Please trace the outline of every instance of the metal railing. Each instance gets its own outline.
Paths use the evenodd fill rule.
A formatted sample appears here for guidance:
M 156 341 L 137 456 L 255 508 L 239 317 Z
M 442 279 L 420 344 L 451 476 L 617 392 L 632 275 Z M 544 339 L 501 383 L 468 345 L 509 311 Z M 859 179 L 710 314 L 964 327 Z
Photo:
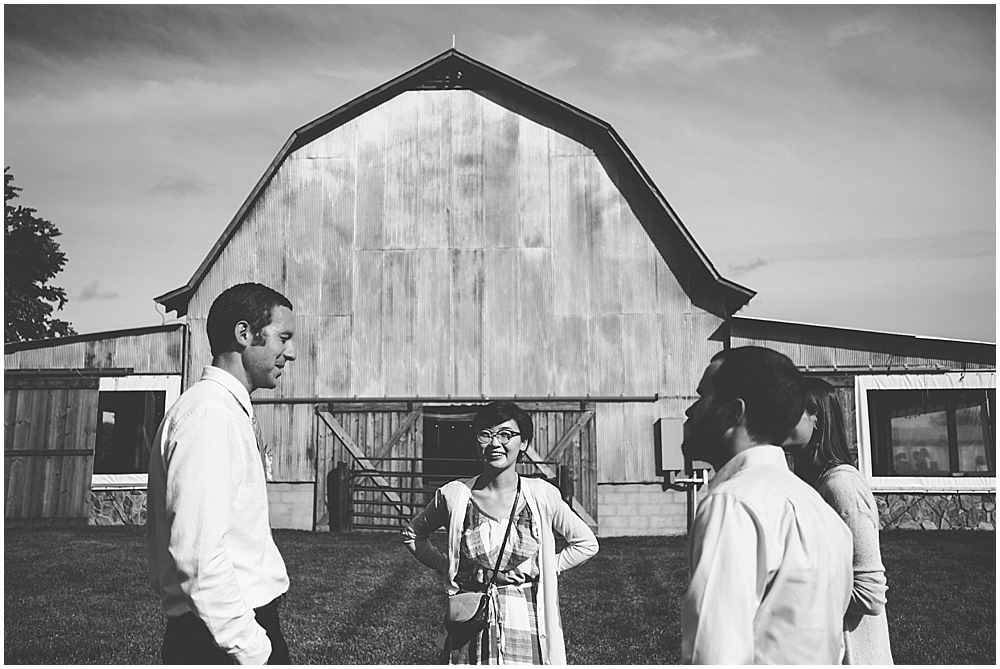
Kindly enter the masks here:
M 349 532 L 354 530 L 399 531 L 430 502 L 436 490 L 449 481 L 471 477 L 481 472 L 481 465 L 474 460 L 435 458 L 389 457 L 380 458 L 368 457 L 374 467 L 363 466 L 356 460 L 350 463 L 339 462 L 327 477 L 327 501 L 331 532 Z M 572 474 L 569 468 L 556 462 L 539 462 L 553 468 L 557 473 L 556 479 L 550 481 L 559 487 L 564 498 L 572 497 Z M 517 471 L 524 476 L 538 476 L 538 470 L 531 461 L 517 464 Z

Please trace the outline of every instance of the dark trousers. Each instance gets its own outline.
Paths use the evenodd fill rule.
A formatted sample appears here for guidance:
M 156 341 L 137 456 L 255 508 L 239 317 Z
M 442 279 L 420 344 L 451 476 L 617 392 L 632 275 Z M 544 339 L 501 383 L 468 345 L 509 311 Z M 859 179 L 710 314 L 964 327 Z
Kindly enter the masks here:
M 176 617 L 169 617 L 162 648 L 162 660 L 164 664 L 235 664 L 228 654 L 216 645 L 210 632 L 204 623 L 193 612 Z M 266 605 L 255 609 L 256 622 L 263 627 L 272 645 L 272 651 L 267 664 L 289 664 L 289 651 L 280 628 L 279 615 L 280 597 Z

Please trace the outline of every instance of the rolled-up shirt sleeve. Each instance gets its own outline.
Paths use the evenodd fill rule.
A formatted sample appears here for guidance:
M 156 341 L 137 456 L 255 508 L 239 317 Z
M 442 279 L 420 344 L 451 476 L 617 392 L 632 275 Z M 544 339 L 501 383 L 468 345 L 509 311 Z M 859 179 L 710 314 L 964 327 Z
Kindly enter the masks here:
M 226 545 L 226 535 L 231 531 L 236 493 L 246 463 L 237 449 L 237 428 L 232 421 L 206 406 L 195 410 L 178 420 L 164 455 L 167 460 L 166 510 L 169 527 L 169 553 L 176 565 L 178 582 L 193 611 L 208 627 L 217 645 L 240 664 L 266 664 L 272 647 L 263 628 L 256 622 L 254 609 L 245 599 Z
M 755 659 L 754 618 L 759 603 L 758 586 L 758 563 L 760 559 L 754 548 L 760 544 L 756 524 L 750 511 L 737 499 L 729 495 L 717 494 L 706 498 L 700 506 L 692 528 L 691 561 L 691 581 L 682 607 L 682 664 L 753 664 Z

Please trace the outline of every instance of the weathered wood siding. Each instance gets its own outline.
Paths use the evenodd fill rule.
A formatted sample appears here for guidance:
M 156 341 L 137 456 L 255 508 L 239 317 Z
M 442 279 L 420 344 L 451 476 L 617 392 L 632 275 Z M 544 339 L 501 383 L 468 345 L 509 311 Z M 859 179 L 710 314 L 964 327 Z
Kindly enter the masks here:
M 181 374 L 183 369 L 184 341 L 187 332 L 182 324 L 171 329 L 137 334 L 113 333 L 105 337 L 94 335 L 71 337 L 66 344 L 59 339 L 48 340 L 45 345 L 4 353 L 5 369 L 80 369 L 133 368 L 135 374 Z M 14 345 L 7 348 L 18 348 Z
M 685 262 L 679 254 L 669 266 L 657 248 L 657 212 L 632 209 L 600 156 L 584 145 L 466 90 L 409 91 L 350 121 L 291 154 L 250 209 L 191 299 L 187 317 L 192 333 L 189 380 L 210 357 L 203 324 L 212 301 L 224 288 L 242 281 L 257 280 L 286 293 L 295 305 L 298 353 L 277 390 L 256 396 L 313 397 L 653 396 L 689 398 L 708 359 L 722 345 L 707 339 L 722 323 L 722 307 L 708 311 L 691 303 Z M 606 405 L 597 421 L 601 481 L 637 481 L 650 477 L 655 403 L 636 407 Z M 270 438 L 307 443 L 315 420 L 294 418 Z M 304 449 L 288 448 L 300 454 L 281 461 L 281 476 L 303 478 L 313 459 Z
M 54 381 L 32 384 L 40 387 L 21 387 L 5 382 L 4 397 L 5 427 L 4 451 L 5 519 L 86 519 L 89 514 L 88 496 L 92 474 L 97 422 L 98 398 L 97 379 L 86 382 L 60 382 Z

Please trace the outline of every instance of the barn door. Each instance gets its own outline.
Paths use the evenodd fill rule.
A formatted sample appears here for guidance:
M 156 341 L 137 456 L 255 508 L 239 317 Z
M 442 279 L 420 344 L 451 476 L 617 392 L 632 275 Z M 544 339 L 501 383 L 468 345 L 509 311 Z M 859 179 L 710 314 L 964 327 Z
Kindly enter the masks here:
M 5 375 L 5 441 L 4 445 L 5 519 L 89 519 L 89 500 L 98 418 L 99 378 L 84 378 L 12 377 Z
M 572 478 L 572 496 L 570 503 L 579 516 L 597 531 L 598 509 L 596 463 L 596 408 L 593 403 L 581 402 L 518 402 L 531 415 L 535 428 L 535 439 L 528 452 L 529 458 L 536 463 L 557 462 Z M 557 474 L 550 465 L 539 464 L 535 467 L 547 478 L 553 479 Z
M 364 403 L 333 402 L 317 407 L 317 443 L 316 528 L 324 530 L 330 528 L 330 512 L 327 502 L 327 476 L 339 462 L 347 462 L 356 472 L 354 501 L 355 527 L 386 528 L 399 528 L 399 518 L 410 519 L 418 513 L 425 503 L 423 494 L 414 490 L 422 487 L 420 479 L 420 461 L 422 450 L 422 407 L 416 402 Z

